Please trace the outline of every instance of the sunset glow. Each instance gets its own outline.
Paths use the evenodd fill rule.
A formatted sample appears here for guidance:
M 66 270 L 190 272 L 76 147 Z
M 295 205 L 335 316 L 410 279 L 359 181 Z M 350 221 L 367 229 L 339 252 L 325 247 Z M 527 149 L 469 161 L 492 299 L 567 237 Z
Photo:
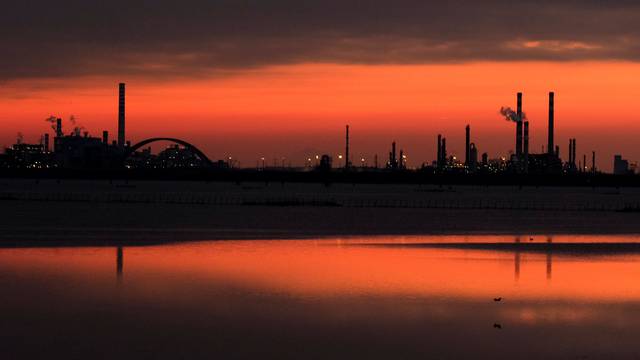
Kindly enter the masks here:
M 74 114 L 88 131 L 98 136 L 104 128 L 115 134 L 117 114 L 117 81 L 128 82 L 128 137 L 133 140 L 170 134 L 193 142 L 215 159 L 233 156 L 251 167 L 258 158 L 288 158 L 295 164 L 302 164 L 307 156 L 322 153 L 338 154 L 343 151 L 343 125 L 349 123 L 352 128 L 352 146 L 356 156 L 370 158 L 376 153 L 382 155 L 392 140 L 396 140 L 408 155 L 410 165 L 417 166 L 435 159 L 435 135 L 442 132 L 450 139 L 450 152 L 460 155 L 464 150 L 464 124 L 472 125 L 472 135 L 481 152 L 497 157 L 513 149 L 512 125 L 501 119 L 498 110 L 502 105 L 513 106 L 517 90 L 524 92 L 524 109 L 531 122 L 531 149 L 538 152 L 546 142 L 547 91 L 556 91 L 556 135 L 563 154 L 570 136 L 579 138 L 578 155 L 598 150 L 598 166 L 608 169 L 614 152 L 620 152 L 632 160 L 640 158 L 640 151 L 635 146 L 635 134 L 640 128 L 635 109 L 635 79 L 640 78 L 640 66 L 634 63 L 586 62 L 549 63 L 541 62 L 506 62 L 435 65 L 406 65 L 350 66 L 330 64 L 311 64 L 270 67 L 231 72 L 225 76 L 196 79 L 177 78 L 157 81 L 147 78 L 84 78 L 12 81 L 0 91 L 0 106 L 4 109 L 1 120 L 5 126 L 0 140 L 7 145 L 14 141 L 16 132 L 23 132 L 26 138 L 35 142 L 41 134 L 50 130 L 44 119 L 51 114 L 64 117 Z

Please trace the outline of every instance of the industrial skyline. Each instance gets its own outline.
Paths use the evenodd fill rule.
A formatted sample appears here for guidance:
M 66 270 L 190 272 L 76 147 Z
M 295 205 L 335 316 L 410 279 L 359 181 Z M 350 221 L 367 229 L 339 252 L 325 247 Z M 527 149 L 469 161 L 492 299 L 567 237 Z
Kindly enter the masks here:
M 601 171 L 596 162 L 596 150 L 589 149 L 591 163 L 586 162 L 587 152 L 582 153 L 581 159 L 576 160 L 577 153 L 576 138 L 569 138 L 568 150 L 564 162 L 560 154 L 560 147 L 555 140 L 555 92 L 551 91 L 548 95 L 547 145 L 539 153 L 530 150 L 530 122 L 523 108 L 523 92 L 518 92 L 516 98 L 516 111 L 504 105 L 498 113 L 510 123 L 515 123 L 514 151 L 492 154 L 481 150 L 482 145 L 472 141 L 470 123 L 465 126 L 464 151 L 462 155 L 447 151 L 447 135 L 437 134 L 436 158 L 409 165 L 408 159 L 412 149 L 407 153 L 394 138 L 386 162 L 380 162 L 378 153 L 364 155 L 352 149 L 350 139 L 350 125 L 346 124 L 344 151 L 333 154 L 323 150 L 306 154 L 303 159 L 288 158 L 283 156 L 275 159 L 272 166 L 263 155 L 256 154 L 256 168 L 290 168 L 294 167 L 311 168 L 319 167 L 322 158 L 322 167 L 352 169 L 389 169 L 393 170 L 433 168 L 437 171 L 463 170 L 468 173 L 482 170 L 494 172 L 508 171 L 521 174 L 533 173 L 546 174 L 569 172 L 594 172 Z M 13 161 L 14 167 L 89 167 L 147 166 L 156 167 L 156 157 L 148 146 L 143 149 L 143 145 L 167 141 L 176 144 L 160 152 L 161 157 L 168 151 L 180 151 L 181 144 L 189 154 L 171 155 L 196 161 L 187 160 L 185 167 L 201 166 L 211 163 L 208 156 L 194 144 L 170 135 L 139 139 L 134 143 L 126 138 L 125 83 L 119 83 L 118 91 L 117 140 L 109 144 L 109 130 L 103 130 L 101 138 L 89 136 L 89 130 L 76 125 L 74 116 L 69 119 L 74 126 L 73 131 L 65 135 L 62 129 L 62 118 L 51 116 L 45 120 L 55 125 L 53 146 L 50 148 L 50 135 L 48 131 L 41 135 L 39 143 L 33 144 L 26 143 L 21 132 L 15 144 L 4 152 L 5 165 L 13 162 L 6 160 L 26 152 L 49 154 L 47 160 L 39 159 L 29 165 L 28 160 L 20 159 Z M 634 172 L 637 165 L 616 153 L 613 164 L 613 172 L 618 174 Z M 236 158 L 230 155 L 221 157 L 217 164 L 223 167 L 253 168 L 253 164 L 243 164 Z

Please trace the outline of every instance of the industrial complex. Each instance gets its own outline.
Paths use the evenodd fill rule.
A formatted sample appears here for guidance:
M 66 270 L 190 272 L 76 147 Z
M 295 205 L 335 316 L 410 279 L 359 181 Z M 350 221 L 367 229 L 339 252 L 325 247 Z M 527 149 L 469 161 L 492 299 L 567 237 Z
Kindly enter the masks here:
M 480 153 L 479 147 L 472 140 L 471 125 L 465 127 L 465 152 L 463 160 L 447 152 L 447 138 L 441 134 L 437 134 L 437 155 L 434 161 L 424 163 L 416 168 L 408 168 L 404 150 L 397 148 L 396 142 L 392 141 L 386 162 L 380 162 L 376 154 L 372 165 L 365 163 L 364 159 L 352 159 L 349 139 L 349 124 L 345 130 L 345 153 L 338 155 L 339 165 L 334 167 L 333 155 L 317 155 L 315 165 L 310 157 L 305 167 L 296 168 L 283 164 L 267 168 L 263 157 L 254 170 L 286 171 L 290 172 L 315 170 L 323 172 L 415 172 L 438 175 L 499 174 L 517 175 L 558 176 L 566 174 L 596 174 L 601 173 L 596 167 L 596 151 L 591 152 L 588 164 L 586 154 L 579 160 L 576 156 L 576 138 L 569 139 L 567 159 L 560 159 L 560 147 L 554 139 L 554 92 L 549 92 L 548 102 L 548 136 L 546 148 L 540 153 L 531 153 L 529 145 L 529 123 L 522 108 L 523 98 L 522 93 L 517 93 L 516 110 L 506 107 L 500 108 L 500 114 L 515 126 L 515 151 L 508 156 L 490 158 L 486 152 Z M 90 136 L 83 128 L 75 126 L 70 130 L 63 128 L 63 119 L 52 116 L 46 120 L 51 123 L 53 134 L 44 132 L 39 143 L 31 144 L 24 142 L 21 137 L 0 156 L 0 169 L 11 170 L 37 169 L 112 170 L 122 171 L 128 169 L 205 169 L 230 170 L 234 168 L 230 159 L 212 161 L 195 146 L 183 140 L 170 137 L 154 137 L 133 143 L 126 138 L 125 83 L 120 83 L 118 87 L 118 109 L 117 138 L 111 141 L 109 131 L 103 131 L 101 137 Z M 635 173 L 635 165 L 623 159 L 621 155 L 614 155 L 613 174 L 628 175 Z M 157 154 L 153 154 L 149 145 L 161 141 L 173 143 Z M 70 125 L 76 125 L 72 117 Z

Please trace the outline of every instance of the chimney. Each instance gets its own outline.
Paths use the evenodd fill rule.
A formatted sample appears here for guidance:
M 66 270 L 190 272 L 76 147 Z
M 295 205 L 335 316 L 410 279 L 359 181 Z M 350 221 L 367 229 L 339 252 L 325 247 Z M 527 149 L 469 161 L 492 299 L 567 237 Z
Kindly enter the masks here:
M 118 113 L 118 147 L 123 148 L 126 142 L 125 135 L 125 83 L 119 83 L 119 90 Z
M 592 151 L 592 163 L 591 172 L 594 173 L 596 172 L 596 168 L 595 163 L 596 159 L 596 155 L 595 151 Z
M 106 131 L 103 131 L 102 141 L 104 145 L 108 145 L 109 143 L 108 135 L 108 131 L 104 130 Z
M 56 137 L 61 137 L 63 136 L 62 127 L 62 120 L 61 118 L 57 118 L 56 121 Z
M 573 158 L 572 154 L 573 150 L 573 139 L 570 138 L 569 141 L 569 146 L 568 151 L 569 149 L 568 158 L 568 163 L 570 167 L 572 163 L 572 158 Z
M 526 173 L 528 170 L 528 166 L 529 146 L 529 122 L 525 120 L 524 125 L 524 146 L 523 144 L 524 150 L 524 169 Z
M 587 168 L 586 161 L 586 154 L 583 154 L 583 158 L 582 167 L 581 171 L 584 172 L 585 172 Z
M 446 138 L 442 138 L 441 149 L 441 160 L 442 166 L 446 166 L 447 160 L 446 161 L 447 156 L 446 145 Z
M 470 125 L 467 125 L 465 129 L 466 130 L 465 153 L 465 166 L 469 166 L 470 164 Z
M 517 96 L 517 105 L 516 140 L 516 155 L 519 161 L 522 154 L 522 134 L 523 130 L 522 117 L 522 93 L 518 91 Z
M 44 135 L 44 150 L 45 152 L 49 152 L 49 135 L 50 134 L 46 133 Z
M 554 143 L 554 92 L 549 92 L 548 126 L 548 143 L 547 147 L 549 155 L 553 155 Z
M 392 168 L 397 168 L 398 162 L 397 163 L 396 150 L 396 144 L 395 140 L 392 144 L 391 159 L 390 158 Z
M 437 139 L 438 143 L 437 144 L 437 156 L 436 163 L 438 168 L 442 166 L 442 161 L 441 163 L 442 157 L 442 138 L 441 134 L 438 134 Z
M 572 152 L 573 158 L 572 163 L 574 166 L 575 168 L 576 162 L 576 140 L 574 137 L 573 141 L 573 145 Z
M 345 151 L 345 169 L 349 168 L 350 163 L 349 162 L 349 125 L 346 125 L 346 132 Z

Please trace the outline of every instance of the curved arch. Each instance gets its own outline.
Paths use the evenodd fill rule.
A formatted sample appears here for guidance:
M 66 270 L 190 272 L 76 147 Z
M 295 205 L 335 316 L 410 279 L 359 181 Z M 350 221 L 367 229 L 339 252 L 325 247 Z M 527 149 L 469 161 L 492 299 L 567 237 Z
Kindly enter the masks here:
M 127 158 L 137 150 L 148 144 L 159 141 L 167 141 L 179 144 L 189 149 L 197 155 L 202 160 L 209 166 L 213 166 L 211 160 L 201 151 L 193 145 L 183 140 L 175 138 L 161 137 L 151 138 L 143 140 L 130 147 L 126 150 L 124 155 L 123 160 Z

